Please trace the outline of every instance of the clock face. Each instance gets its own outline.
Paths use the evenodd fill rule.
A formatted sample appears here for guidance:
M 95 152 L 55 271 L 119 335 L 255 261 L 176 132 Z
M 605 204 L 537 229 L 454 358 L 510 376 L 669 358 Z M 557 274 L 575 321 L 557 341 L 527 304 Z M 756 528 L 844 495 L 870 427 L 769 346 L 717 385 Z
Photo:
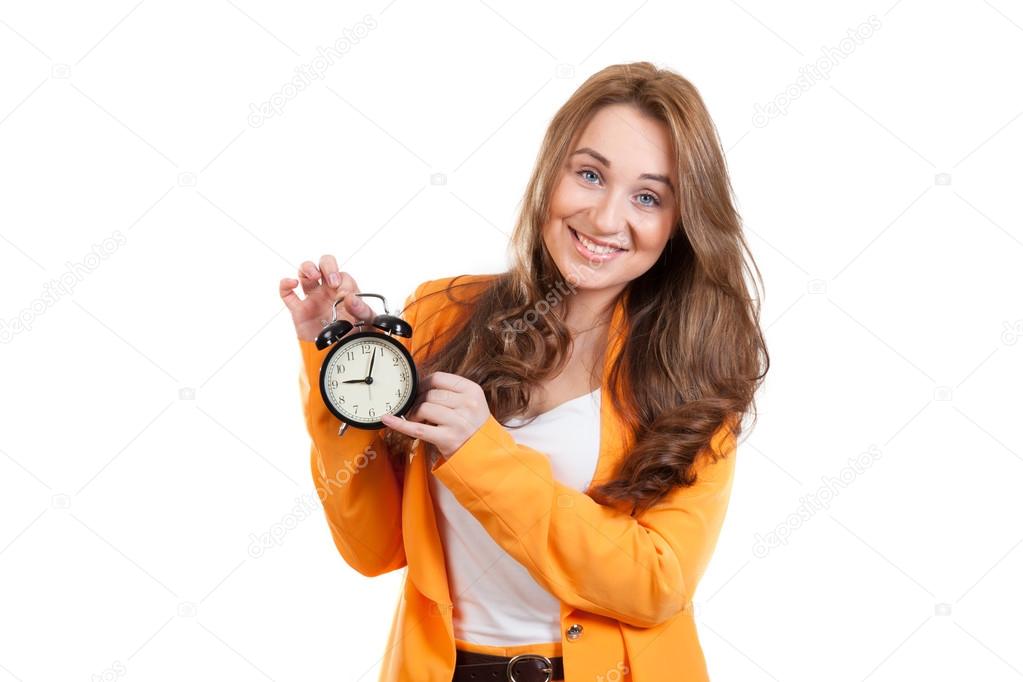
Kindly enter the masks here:
M 413 363 L 406 348 L 397 341 L 373 332 L 361 332 L 343 340 L 335 347 L 321 369 L 321 392 L 328 407 L 339 418 L 356 427 L 381 428 L 380 418 L 384 414 L 399 415 L 415 396 L 416 380 Z

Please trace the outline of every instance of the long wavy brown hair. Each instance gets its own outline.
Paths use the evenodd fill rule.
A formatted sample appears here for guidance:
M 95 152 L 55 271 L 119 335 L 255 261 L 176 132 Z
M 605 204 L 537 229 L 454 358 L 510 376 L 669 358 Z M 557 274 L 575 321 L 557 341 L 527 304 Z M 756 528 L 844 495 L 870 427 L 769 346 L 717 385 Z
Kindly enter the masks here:
M 482 288 L 456 278 L 440 293 L 466 310 L 458 330 L 445 330 L 443 342 L 416 354 L 421 376 L 438 370 L 464 376 L 483 387 L 492 414 L 501 423 L 526 413 L 531 398 L 547 379 L 557 376 L 570 356 L 572 335 L 558 314 L 535 315 L 552 293 L 570 286 L 548 252 L 542 234 L 552 195 L 571 143 L 601 106 L 626 102 L 667 125 L 674 148 L 680 186 L 677 199 L 680 218 L 660 258 L 647 272 L 628 283 L 619 296 L 625 296 L 625 341 L 611 369 L 611 400 L 636 439 L 611 480 L 587 492 L 599 503 L 630 505 L 633 516 L 643 512 L 677 487 L 692 486 L 696 478 L 694 462 L 723 423 L 738 437 L 745 414 L 755 414 L 754 394 L 768 372 L 769 358 L 759 322 L 760 302 L 749 295 L 746 276 L 752 286 L 764 284 L 743 235 L 717 131 L 696 88 L 681 75 L 645 62 L 608 66 L 585 81 L 554 116 L 548 128 L 524 196 L 511 243 L 512 265 Z M 385 430 L 384 442 L 401 477 L 413 439 L 392 430 Z M 531 310 L 536 323 L 520 323 Z

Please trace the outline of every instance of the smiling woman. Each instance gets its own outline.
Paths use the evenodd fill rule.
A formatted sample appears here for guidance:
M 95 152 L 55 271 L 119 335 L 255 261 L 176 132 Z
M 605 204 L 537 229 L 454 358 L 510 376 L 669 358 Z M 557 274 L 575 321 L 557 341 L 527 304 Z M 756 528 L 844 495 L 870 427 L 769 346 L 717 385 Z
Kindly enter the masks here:
M 770 362 L 759 325 L 759 303 L 746 288 L 752 260 L 743 236 L 715 129 L 695 86 L 672 71 L 640 62 L 607 67 L 587 80 L 557 112 L 546 132 L 512 238 L 514 259 L 507 273 L 446 277 L 423 282 L 406 301 L 404 313 L 415 333 L 406 343 L 422 378 L 414 407 L 401 418 L 384 417 L 382 432 L 351 429 L 338 439 L 338 421 L 309 389 L 317 383 L 322 358 L 313 341 L 333 300 L 359 288 L 330 255 L 304 264 L 298 279 L 281 280 L 281 294 L 292 313 L 303 358 L 300 388 L 311 444 L 311 471 L 318 490 L 357 459 L 365 464 L 347 484 L 320 496 L 334 542 L 347 563 L 366 576 L 408 567 L 379 679 L 391 682 L 418 680 L 708 680 L 693 614 L 693 596 L 713 553 L 731 494 L 738 437 Z M 373 314 L 357 296 L 346 296 L 343 316 L 353 321 Z M 301 280 L 305 300 L 292 291 Z

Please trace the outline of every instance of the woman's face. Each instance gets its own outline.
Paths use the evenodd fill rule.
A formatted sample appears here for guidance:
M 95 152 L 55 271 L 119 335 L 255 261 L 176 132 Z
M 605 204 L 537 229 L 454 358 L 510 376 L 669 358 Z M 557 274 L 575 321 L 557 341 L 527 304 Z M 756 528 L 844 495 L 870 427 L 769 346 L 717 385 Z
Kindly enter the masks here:
M 579 288 L 589 290 L 612 289 L 615 294 L 654 265 L 660 256 L 679 218 L 675 196 L 678 186 L 677 171 L 670 135 L 666 125 L 643 114 L 633 104 L 606 105 L 596 113 L 571 148 L 554 189 L 548 220 L 543 229 L 543 239 L 563 277 Z M 587 248 L 586 240 L 612 246 L 613 253 L 598 246 L 595 252 Z

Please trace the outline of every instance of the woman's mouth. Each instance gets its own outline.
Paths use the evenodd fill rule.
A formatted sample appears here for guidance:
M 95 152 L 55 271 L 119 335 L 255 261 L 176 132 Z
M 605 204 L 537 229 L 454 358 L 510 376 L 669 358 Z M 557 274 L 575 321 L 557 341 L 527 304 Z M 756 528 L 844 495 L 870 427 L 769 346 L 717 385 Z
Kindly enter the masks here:
M 569 226 L 568 228 L 572 235 L 572 240 L 578 252 L 585 258 L 592 261 L 606 262 L 616 257 L 626 251 L 623 249 L 599 245 L 586 237 L 581 235 Z

